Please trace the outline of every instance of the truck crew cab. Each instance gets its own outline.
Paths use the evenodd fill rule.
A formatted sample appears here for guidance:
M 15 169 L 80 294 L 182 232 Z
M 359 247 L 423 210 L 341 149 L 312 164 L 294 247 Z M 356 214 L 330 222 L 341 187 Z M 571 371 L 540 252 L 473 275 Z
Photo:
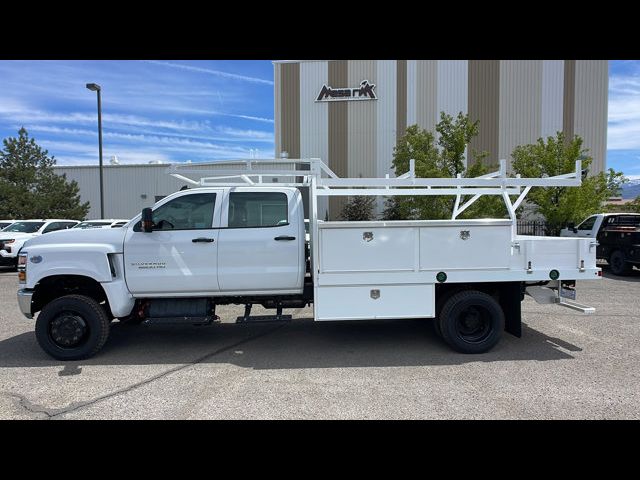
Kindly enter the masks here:
M 316 321 L 418 318 L 435 318 L 436 331 L 452 348 L 463 353 L 483 353 L 495 346 L 504 331 L 521 336 L 520 303 L 526 292 L 542 303 L 553 303 L 591 314 L 593 309 L 565 299 L 563 291 L 573 292 L 575 280 L 598 279 L 601 273 L 595 265 L 595 243 L 589 239 L 516 236 L 515 211 L 532 185 L 580 185 L 579 162 L 574 173 L 543 179 L 507 178 L 504 163 L 499 171 L 476 179 L 416 179 L 412 161 L 410 172 L 395 179 L 339 179 L 320 159 L 287 161 L 288 168 L 259 170 L 262 161 L 246 161 L 240 167 L 216 170 L 217 177 L 194 180 L 185 177 L 178 167 L 170 167 L 169 173 L 198 187 L 177 192 L 148 208 L 122 228 L 64 231 L 29 240 L 20 255 L 18 303 L 25 317 L 36 318 L 36 338 L 43 349 L 54 358 L 69 360 L 90 357 L 99 351 L 107 340 L 110 323 L 114 318 L 124 322 L 207 324 L 216 319 L 216 305 L 243 304 L 246 312 L 238 321 L 251 321 L 250 309 L 254 303 L 278 311 L 274 319 L 283 319 L 282 309 L 313 306 Z M 334 222 L 318 220 L 318 196 L 359 195 L 456 195 L 452 220 Z M 502 195 L 509 214 L 509 219 L 458 220 L 456 216 L 484 194 Z M 305 221 L 301 187 L 309 189 L 309 248 L 305 244 Z M 292 180 L 274 183 L 284 177 Z

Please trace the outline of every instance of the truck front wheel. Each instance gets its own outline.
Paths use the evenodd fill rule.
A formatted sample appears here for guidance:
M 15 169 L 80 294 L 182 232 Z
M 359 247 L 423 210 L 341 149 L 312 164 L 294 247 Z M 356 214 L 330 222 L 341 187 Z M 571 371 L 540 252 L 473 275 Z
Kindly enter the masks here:
M 623 251 L 617 250 L 612 253 L 610 257 L 609 262 L 610 267 L 613 274 L 622 276 L 628 274 L 632 269 L 632 265 L 625 261 L 625 257 Z
M 35 331 L 37 340 L 43 350 L 51 356 L 59 360 L 76 360 L 88 358 L 96 354 L 103 346 L 108 338 L 110 321 L 103 307 L 95 300 L 89 297 L 81 295 L 67 295 L 54 300 L 47 304 L 37 317 Z
M 439 315 L 440 329 L 444 340 L 455 350 L 462 353 L 474 354 L 487 352 L 497 344 L 501 337 L 505 322 L 504 314 L 500 305 L 495 299 L 486 293 L 474 290 L 465 290 L 452 295 L 445 303 Z

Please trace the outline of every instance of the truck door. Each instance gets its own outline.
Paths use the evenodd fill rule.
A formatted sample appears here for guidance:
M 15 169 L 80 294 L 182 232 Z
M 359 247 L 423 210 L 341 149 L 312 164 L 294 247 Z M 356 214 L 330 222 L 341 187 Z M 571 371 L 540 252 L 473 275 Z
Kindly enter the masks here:
M 251 292 L 281 290 L 291 290 L 302 291 L 304 275 L 304 232 L 302 207 L 299 196 L 296 191 L 276 192 L 271 188 L 261 191 L 247 191 L 238 187 L 230 192 L 223 205 L 222 224 L 228 228 L 221 228 L 218 249 L 218 276 L 221 292 Z
M 598 218 L 599 217 L 594 215 L 588 218 L 581 223 L 577 228 L 578 232 L 575 236 L 582 237 L 595 237 L 594 231 L 594 227 Z
M 220 214 L 220 202 L 223 190 L 209 189 L 205 192 L 195 192 L 175 197 L 154 208 L 153 214 L 154 230 L 149 233 L 140 231 L 140 221 L 128 228 L 124 245 L 125 273 L 128 289 L 134 294 L 210 293 L 219 291 L 217 272 L 218 229 Z

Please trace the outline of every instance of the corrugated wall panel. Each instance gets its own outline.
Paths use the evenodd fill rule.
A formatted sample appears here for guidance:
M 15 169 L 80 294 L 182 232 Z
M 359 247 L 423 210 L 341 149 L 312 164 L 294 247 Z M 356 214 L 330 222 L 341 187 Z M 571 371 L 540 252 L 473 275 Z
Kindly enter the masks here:
M 440 112 L 444 112 L 456 118 L 459 113 L 468 114 L 468 60 L 438 60 L 437 99 L 436 123 L 440 121 Z M 466 165 L 467 151 L 466 150 L 463 158 Z
M 406 60 L 406 67 L 406 125 L 413 125 L 417 123 L 417 60 Z
M 328 62 L 308 62 L 300 64 L 300 154 L 301 158 L 317 157 L 327 161 L 328 153 L 328 102 L 314 102 L 324 83 L 328 85 Z
M 396 92 L 395 96 L 396 100 L 396 109 L 395 113 L 396 121 L 396 143 L 406 132 L 408 113 L 408 60 L 396 60 Z M 413 114 L 415 117 L 415 75 L 413 75 L 414 80 L 413 83 Z
M 564 62 L 561 60 L 544 60 L 542 67 L 542 85 L 541 108 L 541 136 L 545 138 L 549 136 L 555 136 L 557 132 L 563 130 L 563 101 L 564 79 Z
M 377 118 L 376 111 L 378 100 L 369 101 L 352 101 L 348 102 L 348 175 L 355 178 L 360 177 L 366 178 L 375 176 L 376 170 L 376 122 Z M 365 80 L 378 85 L 376 60 L 355 60 L 348 63 L 348 86 L 353 87 L 359 86 L 361 81 Z
M 396 144 L 396 128 L 397 96 L 397 62 L 392 60 L 378 60 L 377 65 L 377 80 L 376 89 L 378 98 L 377 102 L 376 159 L 375 177 L 383 177 L 387 174 L 394 176 L 394 171 L 392 167 L 393 151 Z M 377 198 L 377 213 L 381 214 L 384 207 L 384 202 L 383 198 Z
M 274 63 L 274 120 L 275 154 L 278 158 L 282 150 L 281 145 L 282 127 L 283 129 L 282 122 L 281 111 L 282 107 L 281 88 L 281 64 Z
M 281 121 L 283 127 L 281 131 L 281 144 L 280 148 L 288 153 L 290 158 L 299 158 L 300 154 L 300 73 L 300 64 L 294 63 L 281 64 Z
M 344 177 L 348 176 L 348 102 L 342 101 L 332 102 L 328 105 L 328 121 L 329 157 L 328 159 L 330 168 L 340 177 Z M 329 85 L 335 88 L 345 87 L 348 86 L 348 61 L 344 60 L 334 60 L 329 62 L 328 69 Z M 345 202 L 344 197 L 331 197 L 329 200 L 329 219 L 336 220 Z
M 437 100 L 437 96 L 438 86 L 437 81 L 438 77 L 437 73 L 438 61 L 432 60 L 419 60 L 417 63 L 417 96 L 416 123 L 425 129 L 434 131 L 439 116 Z
M 574 135 L 575 97 L 575 72 L 576 60 L 564 60 L 563 89 L 563 131 L 565 135 L 565 140 L 569 141 Z
M 328 162 L 329 151 L 328 142 L 329 137 L 328 132 L 328 113 L 329 105 L 325 102 L 314 102 L 324 83 L 330 85 L 328 74 L 328 62 L 307 62 L 300 65 L 300 158 L 321 158 L 324 162 Z M 324 219 L 328 203 L 327 197 L 318 197 L 318 215 L 320 219 Z M 307 198 L 306 192 L 302 192 L 306 201 Z
M 499 86 L 500 74 L 500 60 L 469 60 L 468 83 L 469 87 L 468 98 L 469 116 L 472 121 L 480 120 L 479 134 L 470 144 L 470 154 L 472 149 L 489 152 L 489 156 L 485 158 L 484 163 L 489 165 L 498 163 L 499 111 L 500 90 Z
M 397 62 L 392 60 L 381 60 L 377 62 L 377 74 L 378 84 L 376 84 L 376 90 L 378 98 L 377 103 L 377 120 L 376 139 L 377 143 L 376 150 L 377 157 L 376 162 L 375 176 L 384 177 L 386 173 L 395 176 L 392 168 L 393 151 L 396 144 L 396 115 L 397 67 Z
M 438 61 L 437 82 L 437 121 L 439 121 L 441 111 L 451 115 L 455 118 L 460 111 L 465 115 L 468 111 L 468 60 L 442 60 Z
M 541 120 L 542 80 L 542 61 L 509 61 L 501 61 L 500 72 L 499 127 L 499 158 L 510 160 L 512 151 L 516 146 L 533 143 L 540 137 Z
M 585 140 L 583 146 L 589 149 L 589 153 L 593 158 L 590 174 L 604 171 L 606 163 L 608 103 L 608 60 L 577 60 L 575 64 L 575 103 L 574 132 Z

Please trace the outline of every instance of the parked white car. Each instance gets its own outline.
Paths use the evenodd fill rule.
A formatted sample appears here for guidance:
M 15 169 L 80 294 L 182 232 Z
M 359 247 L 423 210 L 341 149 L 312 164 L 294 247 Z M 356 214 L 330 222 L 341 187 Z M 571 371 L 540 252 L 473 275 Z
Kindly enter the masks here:
M 0 231 L 9 226 L 16 221 L 14 220 L 0 220 Z
M 71 228 L 77 229 L 100 228 L 116 228 L 124 226 L 130 220 L 124 219 L 103 219 L 99 220 L 89 220 L 81 222 Z
M 0 232 L 0 266 L 17 266 L 17 258 L 19 250 L 28 239 L 55 231 L 67 229 L 71 228 L 79 223 L 77 220 L 58 219 L 44 219 L 40 220 L 31 220 L 17 221 L 8 226 Z

